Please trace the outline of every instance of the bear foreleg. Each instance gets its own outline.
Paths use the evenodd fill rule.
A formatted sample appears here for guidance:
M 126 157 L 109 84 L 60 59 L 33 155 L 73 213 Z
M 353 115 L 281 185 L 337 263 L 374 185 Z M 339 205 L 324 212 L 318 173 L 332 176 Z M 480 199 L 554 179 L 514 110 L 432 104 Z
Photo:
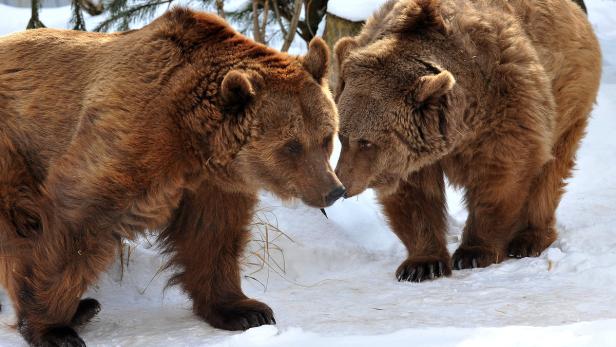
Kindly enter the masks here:
M 243 193 L 227 192 L 207 182 L 194 192 L 186 192 L 170 224 L 161 234 L 161 241 L 173 255 L 169 265 L 177 268 L 179 272 L 171 279 L 170 284 L 180 284 L 193 300 L 194 312 L 214 327 L 227 330 L 243 330 L 266 324 L 275 324 L 272 310 L 266 305 L 260 302 L 246 297 L 241 288 L 240 259 L 249 236 L 247 228 L 251 221 L 257 198 Z
M 446 211 L 443 173 L 438 164 L 434 164 L 410 175 L 408 179 L 400 183 L 399 188 L 394 194 L 380 197 L 385 212 L 388 217 L 392 228 L 408 250 L 408 257 L 399 267 L 396 272 L 396 276 L 399 281 L 408 281 L 419 282 L 451 274 L 450 257 L 446 247 Z

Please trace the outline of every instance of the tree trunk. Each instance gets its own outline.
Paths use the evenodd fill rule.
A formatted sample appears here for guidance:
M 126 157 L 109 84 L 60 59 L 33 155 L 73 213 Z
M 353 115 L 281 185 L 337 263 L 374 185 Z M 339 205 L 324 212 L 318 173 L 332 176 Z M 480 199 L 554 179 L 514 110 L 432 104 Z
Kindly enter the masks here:
M 333 53 L 333 48 L 335 44 L 340 38 L 348 36 L 355 36 L 360 32 L 364 22 L 354 22 L 328 13 L 326 17 L 326 24 L 324 34 L 324 38 Z M 331 64 L 333 65 L 330 71 L 329 80 L 331 89 L 335 90 L 336 85 L 335 85 L 338 73 L 336 64 Z
M 319 25 L 325 16 L 327 7 L 328 0 L 305 0 L 303 5 L 304 13 L 304 18 L 298 22 L 297 30 L 297 34 L 308 44 L 317 33 Z M 293 8 L 289 5 L 294 1 L 288 0 L 279 2 L 274 0 L 272 0 L 276 7 L 276 14 L 290 23 L 291 23 L 294 16 Z
M 31 17 L 27 25 L 26 29 L 30 29 L 43 28 L 46 26 L 40 21 L 39 17 L 40 1 L 40 0 L 32 0 L 31 7 Z
M 327 8 L 328 0 L 309 0 L 304 2 L 304 8 L 305 18 L 300 24 L 300 34 L 305 41 L 309 43 L 311 39 L 315 36 L 318 30 L 319 25 L 325 16 Z

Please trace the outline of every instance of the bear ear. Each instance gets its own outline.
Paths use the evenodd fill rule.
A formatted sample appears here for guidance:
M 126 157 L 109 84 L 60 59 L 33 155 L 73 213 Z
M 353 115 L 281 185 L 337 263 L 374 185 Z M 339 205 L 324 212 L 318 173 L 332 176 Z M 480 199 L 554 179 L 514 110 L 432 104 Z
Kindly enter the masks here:
M 418 89 L 414 96 L 415 102 L 421 104 L 428 102 L 431 100 L 437 100 L 451 90 L 454 86 L 456 82 L 452 74 L 448 71 L 445 70 L 436 75 L 428 75 L 420 78 L 418 84 Z
M 321 83 L 323 79 L 327 74 L 329 65 L 329 49 L 324 40 L 319 37 L 314 37 L 309 44 L 309 49 L 306 55 L 302 59 L 302 65 L 313 77 L 317 82 Z
M 336 61 L 336 67 L 340 68 L 345 59 L 350 55 L 351 51 L 359 46 L 358 42 L 352 37 L 344 37 L 337 41 L 334 47 L 334 53 Z
M 229 107 L 241 109 L 245 107 L 256 95 L 254 84 L 251 80 L 250 76 L 245 72 L 237 70 L 230 70 L 225 76 L 221 85 L 221 94 L 224 104 Z
M 394 19 L 392 26 L 394 32 L 405 33 L 412 32 L 416 32 L 420 30 L 432 29 L 437 31 L 444 35 L 449 31 L 441 13 L 441 7 L 440 0 L 417 0 L 405 4 L 401 4 L 402 8 L 399 13 L 398 17 Z

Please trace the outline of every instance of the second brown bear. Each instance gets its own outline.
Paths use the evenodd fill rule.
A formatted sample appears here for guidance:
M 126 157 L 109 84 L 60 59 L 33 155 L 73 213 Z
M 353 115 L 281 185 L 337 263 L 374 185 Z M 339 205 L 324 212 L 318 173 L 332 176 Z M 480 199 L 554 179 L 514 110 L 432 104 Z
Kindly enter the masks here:
M 555 212 L 574 164 L 575 155 L 597 94 L 601 71 L 601 57 L 598 42 L 582 9 L 571 0 L 515 0 L 477 1 L 447 0 L 403 0 L 387 2 L 369 21 L 357 37 L 343 39 L 335 46 L 339 73 L 336 96 L 339 109 L 342 152 L 336 172 L 347 189 L 347 196 L 354 196 L 369 187 L 376 189 L 392 228 L 408 249 L 409 256 L 396 271 L 398 280 L 420 281 L 450 274 L 452 265 L 457 269 L 487 266 L 511 257 L 537 256 L 556 239 Z M 451 260 L 446 245 L 446 226 L 445 175 L 454 186 L 466 188 L 465 199 L 469 212 L 461 243 Z

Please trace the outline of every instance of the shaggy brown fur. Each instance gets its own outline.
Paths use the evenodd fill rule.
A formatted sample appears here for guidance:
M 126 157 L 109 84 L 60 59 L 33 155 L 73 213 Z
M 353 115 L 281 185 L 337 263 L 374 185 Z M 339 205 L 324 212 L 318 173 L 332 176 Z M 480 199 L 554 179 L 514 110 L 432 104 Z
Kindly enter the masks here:
M 180 284 L 194 300 L 194 312 L 217 328 L 237 330 L 275 322 L 269 306 L 247 298 L 241 291 L 238 258 L 242 253 L 258 190 L 264 188 L 283 198 L 298 198 L 315 207 L 325 207 L 345 193 L 328 162 L 338 121 L 335 107 L 324 78 L 328 63 L 328 49 L 322 40 L 314 39 L 305 57 L 294 57 L 271 50 L 240 35 L 215 15 L 174 9 L 141 30 L 107 34 L 41 29 L 0 37 L 0 281 L 12 299 L 19 320 L 18 329 L 32 345 L 84 345 L 72 327 L 88 321 L 100 308 L 94 299 L 78 300 L 114 258 L 119 238 L 131 239 L 144 230 L 163 229 L 160 240 L 171 256 L 170 266 L 180 270 L 172 282 Z
M 455 185 L 466 189 L 466 202 L 469 213 L 461 245 L 452 257 L 455 269 L 487 266 L 511 257 L 536 256 L 556 239 L 555 211 L 574 163 L 575 153 L 584 132 L 599 85 L 601 60 L 599 45 L 584 13 L 578 5 L 569 0 L 403 0 L 388 2 L 371 18 L 357 37 L 343 39 L 336 44 L 336 55 L 341 73 L 337 85 L 337 98 L 341 122 L 342 153 L 336 172 L 352 197 L 369 187 L 376 188 L 393 229 L 408 249 L 409 257 L 397 270 L 398 280 L 419 281 L 451 273 L 451 262 L 446 246 L 446 208 L 444 192 L 444 175 Z

